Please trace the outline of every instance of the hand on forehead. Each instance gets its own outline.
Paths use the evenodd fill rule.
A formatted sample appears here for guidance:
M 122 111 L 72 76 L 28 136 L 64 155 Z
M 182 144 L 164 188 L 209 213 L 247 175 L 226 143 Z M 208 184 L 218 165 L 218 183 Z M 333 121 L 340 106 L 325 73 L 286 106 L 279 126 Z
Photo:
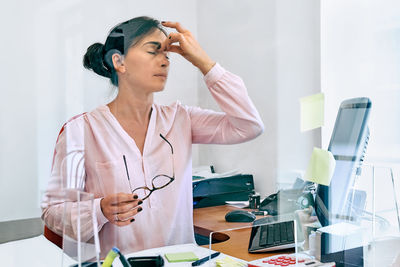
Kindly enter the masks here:
M 179 22 L 171 22 L 167 21 L 169 22 L 162 22 L 162 25 L 169 28 L 175 28 L 177 32 L 182 33 L 184 33 L 188 31 L 187 29 L 182 26 Z
M 178 42 L 183 41 L 184 37 L 185 34 L 189 34 L 191 33 L 178 22 L 172 22 L 168 21 L 166 22 L 162 22 L 162 25 L 165 27 L 172 28 L 176 30 L 176 32 L 171 32 L 168 37 L 164 42 L 163 44 L 163 48 L 168 49 L 171 44 L 174 43 Z
M 175 29 L 176 31 L 171 32 L 168 36 L 167 40 L 163 44 L 166 50 L 166 51 L 180 54 L 183 57 L 201 70 L 204 75 L 216 64 L 207 54 L 202 48 L 193 35 L 190 31 L 185 28 L 178 22 L 162 22 L 162 26 Z

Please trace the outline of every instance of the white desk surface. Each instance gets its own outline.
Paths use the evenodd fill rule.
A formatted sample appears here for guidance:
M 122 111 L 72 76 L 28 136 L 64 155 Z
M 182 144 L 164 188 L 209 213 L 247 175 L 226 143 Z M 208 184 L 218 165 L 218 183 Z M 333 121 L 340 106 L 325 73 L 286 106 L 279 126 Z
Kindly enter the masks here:
M 49 241 L 42 235 L 32 238 L 0 244 L 0 252 L 1 266 L 14 267 L 32 266 L 45 267 L 49 266 L 53 267 L 62 266 L 62 257 L 63 251 L 58 247 Z M 395 238 L 387 238 L 378 241 L 374 250 L 380 263 L 385 259 L 388 262 L 384 266 L 400 266 L 400 240 L 398 236 Z M 126 258 L 134 256 L 147 256 L 164 255 L 165 253 L 186 252 L 191 251 L 195 253 L 197 257 L 202 258 L 208 256 L 211 251 L 206 248 L 200 247 L 195 244 L 184 244 L 150 249 L 125 255 Z M 216 266 L 215 261 L 227 257 L 243 262 L 244 261 L 228 256 L 222 254 L 201 266 L 203 267 L 212 267 Z M 165 266 L 182 267 L 191 266 L 191 262 L 177 263 L 170 263 L 164 258 L 165 262 Z M 374 255 L 365 258 L 367 266 L 383 266 L 374 261 L 373 258 L 368 258 Z M 69 257 L 64 257 L 64 266 L 66 267 L 77 263 Z M 118 258 L 113 263 L 113 267 L 123 267 Z M 386 259 L 385 257 L 388 252 L 393 253 Z M 392 263 L 396 257 L 395 263 Z
M 62 250 L 58 247 L 49 241 L 42 235 L 36 237 L 15 241 L 5 243 L 0 245 L 0 257 L 2 266 L 18 267 L 29 266 L 61 266 L 62 262 Z M 67 257 L 65 262 L 70 265 L 75 264 L 73 260 Z
M 63 251 L 58 247 L 49 241 L 42 235 L 32 238 L 0 244 L 0 252 L 1 266 L 16 267 L 30 266 L 47 267 L 62 266 L 62 257 Z M 208 256 L 210 252 L 209 249 L 198 246 L 195 244 L 184 244 L 180 245 L 176 245 L 150 249 L 125 255 L 126 259 L 133 256 L 150 256 L 163 255 L 165 262 L 165 266 L 182 267 L 187 267 L 191 266 L 191 262 L 175 263 L 169 263 L 164 256 L 165 253 L 187 252 L 191 251 L 195 253 L 198 258 L 202 258 Z M 215 261 L 227 257 L 227 256 L 222 254 L 201 266 L 216 266 Z M 77 263 L 72 259 L 67 256 L 64 260 L 64 266 L 69 266 Z M 122 265 L 117 257 L 113 263 L 113 267 L 122 267 Z M 244 261 L 228 256 L 231 258 L 243 262 Z

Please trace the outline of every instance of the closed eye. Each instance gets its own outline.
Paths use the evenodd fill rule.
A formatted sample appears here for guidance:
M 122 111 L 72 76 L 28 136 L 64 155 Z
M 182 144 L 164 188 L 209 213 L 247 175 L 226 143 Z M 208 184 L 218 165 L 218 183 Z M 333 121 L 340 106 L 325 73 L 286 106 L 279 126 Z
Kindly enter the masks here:
M 158 52 L 154 52 L 148 51 L 147 53 L 154 55 L 158 54 Z M 165 55 L 166 59 L 169 60 L 170 59 L 168 55 Z

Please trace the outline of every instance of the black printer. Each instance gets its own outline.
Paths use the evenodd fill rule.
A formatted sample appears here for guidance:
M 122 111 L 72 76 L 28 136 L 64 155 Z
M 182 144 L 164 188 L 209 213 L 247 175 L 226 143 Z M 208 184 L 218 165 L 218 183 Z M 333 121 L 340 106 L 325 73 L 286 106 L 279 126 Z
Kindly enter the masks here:
M 198 208 L 212 206 L 224 205 L 226 201 L 248 201 L 250 193 L 254 193 L 254 185 L 253 176 L 249 174 L 239 174 L 234 176 L 215 178 L 206 178 L 198 180 L 193 180 L 193 207 Z

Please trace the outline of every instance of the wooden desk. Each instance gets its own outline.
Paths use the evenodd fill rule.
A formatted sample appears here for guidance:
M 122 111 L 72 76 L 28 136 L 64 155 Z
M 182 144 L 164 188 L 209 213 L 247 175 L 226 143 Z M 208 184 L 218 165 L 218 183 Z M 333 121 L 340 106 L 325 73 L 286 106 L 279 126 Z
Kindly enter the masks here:
M 194 209 L 193 213 L 194 219 L 194 229 L 195 233 L 208 237 L 211 232 L 221 231 L 223 233 L 229 236 L 228 240 L 218 243 L 212 244 L 212 249 L 234 257 L 236 257 L 248 261 L 254 260 L 282 253 L 282 251 L 266 253 L 248 253 L 248 247 L 251 230 L 251 228 L 249 228 L 231 231 L 222 231 L 224 230 L 249 226 L 250 227 L 253 223 L 241 223 L 225 222 L 225 214 L 230 211 L 238 209 L 234 207 L 226 205 L 218 206 Z M 257 219 L 264 217 L 262 216 L 257 216 Z M 208 247 L 208 245 L 204 245 L 204 247 Z

